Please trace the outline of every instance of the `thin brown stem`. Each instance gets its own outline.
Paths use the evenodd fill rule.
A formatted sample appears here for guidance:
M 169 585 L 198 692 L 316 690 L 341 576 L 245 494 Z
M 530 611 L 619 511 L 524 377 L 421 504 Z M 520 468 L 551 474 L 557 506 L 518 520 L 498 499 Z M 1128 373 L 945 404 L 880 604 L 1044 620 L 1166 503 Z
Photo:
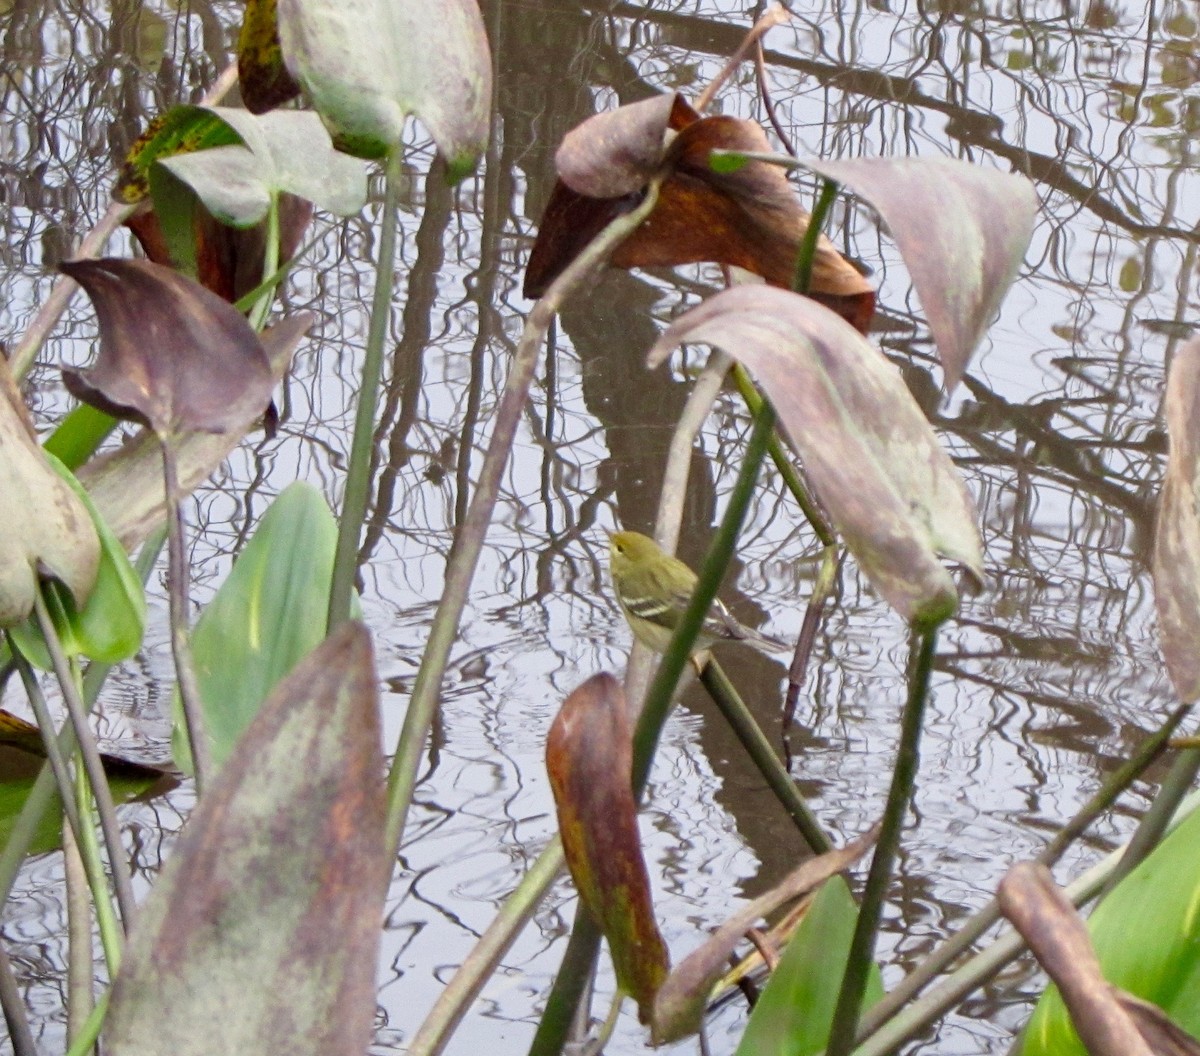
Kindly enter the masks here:
M 781 4 L 775 3 L 767 11 L 751 28 L 736 51 L 723 68 L 697 99 L 694 105 L 698 112 L 703 113 L 711 104 L 717 93 L 737 68 L 745 59 L 748 52 L 768 30 L 789 20 L 792 16 Z

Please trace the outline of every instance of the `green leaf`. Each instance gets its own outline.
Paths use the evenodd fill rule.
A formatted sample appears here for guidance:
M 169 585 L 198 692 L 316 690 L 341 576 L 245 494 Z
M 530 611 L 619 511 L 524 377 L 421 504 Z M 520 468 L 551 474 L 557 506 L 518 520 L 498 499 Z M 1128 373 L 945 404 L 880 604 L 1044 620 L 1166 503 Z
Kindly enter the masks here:
M 825 1049 L 857 918 L 857 908 L 845 879 L 839 876 L 827 881 L 817 894 L 757 1000 L 735 1056 L 810 1056 Z M 864 1011 L 883 997 L 882 975 L 874 965 L 867 984 Z
M 114 189 L 114 197 L 127 204 L 135 204 L 145 199 L 150 194 L 149 175 L 153 162 L 175 155 L 240 142 L 240 135 L 222 118 L 206 108 L 185 105 L 174 107 L 153 119 L 128 153 Z
M 118 663 L 135 655 L 141 645 L 145 629 L 146 607 L 142 583 L 133 568 L 124 549 L 95 507 L 87 493 L 68 469 L 52 455 L 48 455 L 49 462 L 88 510 L 100 542 L 100 557 L 95 584 L 82 608 L 77 607 L 69 593 L 54 584 L 49 584 L 49 606 L 64 646 L 69 652 L 110 664 Z M 53 666 L 43 638 L 33 617 L 10 629 L 11 636 L 30 663 L 45 670 L 52 670 Z
M 375 976 L 390 855 L 384 845 L 384 791 L 377 684 L 369 636 L 362 624 L 347 622 L 275 689 L 240 745 L 211 782 L 138 916 L 114 984 L 105 1033 L 110 1056 L 218 1056 L 285 1051 L 293 1056 L 363 1056 L 370 1039 L 375 1008 Z
M 678 343 L 703 342 L 721 347 L 752 371 L 778 411 L 781 425 L 797 446 L 807 478 L 863 570 L 881 594 L 906 620 L 917 623 L 937 623 L 953 612 L 958 599 L 954 581 L 938 559 L 943 554 L 982 577 L 982 550 L 972 502 L 962 479 L 895 367 L 842 318 L 806 297 L 767 286 L 744 286 L 722 291 L 674 321 L 649 353 L 650 366 L 658 365 Z
M 1194 812 L 1104 899 L 1089 919 L 1088 929 L 1107 982 L 1161 1008 L 1178 1026 L 1194 1036 L 1200 1034 L 1200 876 L 1200 811 Z M 1026 1031 L 1022 1056 L 1087 1056 L 1056 988 L 1046 990 Z
M 408 115 L 415 115 L 423 122 L 446 159 L 452 180 L 467 174 L 488 139 L 491 94 L 491 60 L 477 0 L 442 0 L 434 4 L 409 0 L 344 0 L 334 5 L 325 0 L 280 0 L 277 11 L 278 29 L 286 63 L 342 149 L 362 157 L 381 158 L 399 146 Z
M 310 485 L 296 481 L 274 500 L 225 581 L 197 621 L 192 633 L 192 648 L 214 764 L 222 765 L 274 686 L 324 638 L 330 585 L 338 526 L 322 495 Z M 175 728 L 171 744 L 177 764 L 191 772 L 178 695 L 174 702 Z
M 86 404 L 80 404 L 69 412 L 43 444 L 44 451 L 58 459 L 69 469 L 74 471 L 84 464 L 95 452 L 103 441 L 116 426 L 118 419 Z

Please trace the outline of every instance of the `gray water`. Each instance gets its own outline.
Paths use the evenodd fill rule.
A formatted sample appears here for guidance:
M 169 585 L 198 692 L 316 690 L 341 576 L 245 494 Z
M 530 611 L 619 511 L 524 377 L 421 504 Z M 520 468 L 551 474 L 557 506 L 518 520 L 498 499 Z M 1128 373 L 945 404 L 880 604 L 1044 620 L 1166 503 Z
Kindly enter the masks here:
M 915 807 L 878 951 L 890 983 L 986 900 L 1011 863 L 1032 856 L 1172 705 L 1155 640 L 1147 551 L 1165 446 L 1160 417 L 1165 364 L 1194 316 L 1198 207 L 1191 153 L 1200 127 L 1196 3 L 798 3 L 795 21 L 767 38 L 766 83 L 798 151 L 825 156 L 953 156 L 1032 178 L 1043 208 L 1021 274 L 955 398 L 940 407 L 931 338 L 901 260 L 868 207 L 843 199 L 833 215 L 834 240 L 880 284 L 876 332 L 954 454 L 979 504 L 990 589 L 968 601 L 940 643 Z M 702 351 L 646 373 L 642 357 L 663 325 L 720 283 L 714 268 L 611 275 L 567 312 L 539 373 L 451 666 L 389 907 L 380 966 L 376 1053 L 397 1052 L 555 827 L 541 749 L 557 704 L 590 673 L 623 670 L 629 635 L 607 588 L 604 527 L 651 524 L 670 433 Z M 388 742 L 394 744 L 459 519 L 528 303 L 519 289 L 561 136 L 590 113 L 669 87 L 695 95 L 736 47 L 752 13 L 732 2 L 615 4 L 495 0 L 483 6 L 498 73 L 491 148 L 477 175 L 452 192 L 428 175 L 434 152 L 420 126 L 410 129 L 399 273 L 363 599 L 378 651 Z M 241 6 L 231 3 L 77 5 L 0 0 L 0 224 L 0 337 L 12 343 L 50 287 L 52 266 L 103 212 L 114 167 L 147 118 L 172 101 L 196 98 L 227 62 Z M 318 249 L 294 275 L 286 300 L 321 313 L 279 400 L 285 417 L 276 440 L 243 446 L 190 508 L 197 601 L 212 595 L 255 519 L 289 481 L 307 479 L 338 503 L 373 273 L 378 205 L 361 218 L 317 217 Z M 691 689 L 666 730 L 642 824 L 663 931 L 677 960 L 741 898 L 758 892 L 797 862 L 803 844 L 701 692 Z M 904 692 L 906 629 L 847 564 L 821 631 L 795 729 L 796 774 L 822 822 L 841 839 L 862 832 L 881 812 Z M 771 474 L 756 497 L 727 599 L 743 619 L 783 636 L 798 632 L 820 549 Z M 564 944 L 575 902 L 561 881 L 474 1006 L 450 1051 L 524 1052 Z M 28 863 L 2 929 L 47 1052 L 60 1049 L 64 951 L 60 859 L 52 854 Z M 99 730 L 110 748 L 152 759 L 165 756 L 171 669 L 162 585 L 156 578 L 148 644 L 103 696 Z M 698 560 L 724 505 L 749 427 L 739 400 L 720 400 L 697 447 L 681 554 Z M 954 1056 L 1003 1051 L 1041 984 L 1031 969 L 1013 969 L 910 1050 Z M 86 362 L 94 352 L 95 318 L 78 299 L 43 354 L 29 392 L 45 427 L 66 407 L 55 364 Z M 122 814 L 140 877 L 155 874 L 193 800 L 189 788 Z M 721 658 L 768 730 L 778 731 L 784 667 L 736 648 Z M 1152 788 L 1143 784 L 1063 862 L 1065 878 L 1124 838 Z M 765 119 L 749 65 L 720 96 L 723 112 Z M 732 1004 L 708 1025 L 713 1053 L 733 1052 L 745 1014 Z M 609 1052 L 642 1051 L 646 1035 L 627 1011 Z M 3 704 L 26 714 L 14 691 Z

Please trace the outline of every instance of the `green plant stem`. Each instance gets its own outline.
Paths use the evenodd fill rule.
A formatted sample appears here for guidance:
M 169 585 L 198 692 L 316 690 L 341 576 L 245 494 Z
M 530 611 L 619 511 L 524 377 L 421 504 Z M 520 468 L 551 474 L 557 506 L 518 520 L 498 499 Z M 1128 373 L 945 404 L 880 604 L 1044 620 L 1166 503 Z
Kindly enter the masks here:
M 1157 846 L 1179 804 L 1190 790 L 1200 768 L 1200 749 L 1192 748 L 1179 752 L 1151 805 L 1137 827 L 1119 864 L 1108 881 L 1102 894 L 1106 895 Z
M 211 748 L 205 729 L 202 700 L 190 644 L 189 615 L 190 596 L 189 567 L 185 550 L 186 527 L 180 495 L 173 438 L 161 437 L 165 492 L 167 504 L 168 554 L 168 594 L 172 650 L 197 795 L 201 796 L 213 771 Z
M 114 979 L 120 967 L 123 947 L 123 938 L 120 925 L 104 887 L 100 846 L 92 820 L 94 803 L 83 769 L 79 763 L 77 750 L 77 762 L 75 770 L 75 796 L 76 808 L 81 818 L 90 822 L 80 828 L 81 838 L 78 844 L 78 849 L 90 878 L 97 876 L 99 880 L 91 880 L 92 887 L 100 896 L 93 899 L 101 942 L 110 979 Z
M 94 1047 L 99 1036 L 108 1008 L 111 990 L 104 992 L 98 1000 L 87 1020 L 67 1051 L 66 1056 L 87 1056 Z
M 728 677 L 715 659 L 710 658 L 701 671 L 700 679 L 771 789 L 787 811 L 811 851 L 818 855 L 833 849 L 833 844 L 823 830 L 790 776 L 778 758 L 773 747 Z
M 853 1046 L 884 902 L 914 787 L 919 758 L 919 744 L 937 640 L 938 625 L 917 632 L 919 643 L 910 673 L 909 692 L 902 719 L 900 740 L 880 836 L 872 860 L 831 1027 L 827 1056 L 845 1056 Z
M 38 1056 L 38 1052 L 27 1018 L 24 1002 L 6 948 L 0 942 L 0 1008 L 2 1008 L 13 1050 L 13 1056 Z
M 555 280 L 531 310 L 516 351 L 494 417 L 492 434 L 476 488 L 458 531 L 447 568 L 445 582 L 406 715 L 388 781 L 387 847 L 398 849 L 416 778 L 421 750 L 438 704 L 448 656 L 457 636 L 470 585 L 494 511 L 502 479 L 545 335 L 563 300 L 597 273 L 613 250 L 647 218 L 657 201 L 658 183 L 652 181 L 642 202 L 634 209 L 612 221 Z
M 0 853 L 0 906 L 7 902 L 20 867 L 38 831 L 54 797 L 55 779 L 48 759 L 42 767 Z M 146 583 L 160 553 L 165 537 L 165 529 L 159 529 L 144 544 L 135 563 L 135 569 L 142 583 Z M 83 680 L 83 698 L 88 712 L 94 704 L 112 665 L 93 662 L 89 666 Z M 76 745 L 73 726 L 68 721 L 59 733 L 59 747 L 64 756 L 73 752 Z
M 34 609 L 40 630 L 48 648 L 81 755 L 85 772 L 92 787 L 108 854 L 110 870 L 122 924 L 126 932 L 132 926 L 135 907 L 128 862 L 125 858 L 113 800 L 96 744 L 89 725 L 80 687 L 60 641 L 42 595 L 39 591 L 35 596 Z M 85 829 L 80 826 L 81 837 Z
M 441 992 L 407 1049 L 408 1056 L 437 1056 L 443 1051 L 453 1032 L 517 936 L 531 918 L 542 898 L 565 865 L 561 840 L 556 836 L 541 853 L 509 896 L 445 988 Z
M 824 608 L 832 593 L 839 564 L 840 550 L 835 542 L 823 548 L 821 564 L 806 609 L 799 636 L 790 666 L 781 727 L 781 738 L 785 756 L 784 765 L 790 771 L 793 759 L 790 730 L 794 726 L 800 695 L 807 677 L 808 668 Z
M 602 936 L 598 925 L 583 903 L 578 901 L 566 949 L 529 1051 L 529 1056 L 558 1056 L 563 1052 L 583 996 L 591 979 Z
M 271 279 L 279 269 L 279 196 L 277 192 L 271 194 L 267 217 L 264 252 L 263 283 L 267 288 L 258 296 L 250 313 L 249 321 L 255 331 L 261 331 L 269 314 L 274 297 L 274 286 L 269 283 Z
M 93 986 L 94 970 L 91 905 L 89 895 L 89 877 L 70 826 L 64 825 L 62 842 L 64 877 L 66 897 L 68 949 L 66 1011 L 68 1045 L 79 1032 L 94 1004 Z M 108 897 L 106 889 L 103 896 Z
M 1131 786 L 1166 749 L 1174 731 L 1191 710 L 1191 705 L 1183 705 L 1176 708 L 1159 730 L 1143 740 L 1131 758 L 1109 777 L 1083 807 L 1055 835 L 1035 860 L 1048 868 L 1054 865 L 1070 845 Z M 973 944 L 1001 918 L 999 903 L 994 898 L 969 918 L 955 934 L 940 945 L 863 1016 L 857 1039 L 860 1043 L 880 1029 L 882 1025 L 895 1016 L 930 982 L 970 949 Z
M 376 279 L 362 373 L 359 382 L 354 432 L 342 506 L 331 586 L 327 623 L 328 633 L 349 618 L 361 530 L 366 518 L 369 493 L 372 449 L 383 360 L 383 347 L 390 330 L 398 208 L 399 185 L 403 175 L 401 146 L 396 143 L 385 162 L 385 193 L 382 213 L 379 258 L 376 264 Z
M 805 295 L 810 289 L 815 264 L 816 250 L 825 219 L 838 192 L 838 184 L 828 179 L 823 179 L 821 188 L 798 252 L 792 290 Z

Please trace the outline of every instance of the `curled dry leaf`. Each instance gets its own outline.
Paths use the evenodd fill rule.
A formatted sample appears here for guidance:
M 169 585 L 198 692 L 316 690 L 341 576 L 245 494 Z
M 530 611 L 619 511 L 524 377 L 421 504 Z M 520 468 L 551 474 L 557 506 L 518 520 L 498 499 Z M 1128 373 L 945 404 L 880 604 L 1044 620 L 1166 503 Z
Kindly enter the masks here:
M 953 391 L 1017 272 L 1031 237 L 1038 204 L 1034 186 L 1026 178 L 953 159 L 884 158 L 829 161 L 805 159 L 804 166 L 851 189 L 877 209 L 896 241 L 922 303 L 942 363 L 945 392 Z
M 83 286 L 94 303 L 100 323 L 100 352 L 95 366 L 86 370 L 63 369 L 64 382 L 74 396 L 106 413 L 148 424 L 161 437 L 172 437 L 187 431 L 225 432 L 238 427 L 268 404 L 273 381 L 267 356 L 257 336 L 244 317 L 230 305 L 194 281 L 149 261 L 105 259 L 66 262 L 60 268 Z
M 8 627 L 25 619 L 32 610 L 42 574 L 62 582 L 78 606 L 82 606 L 95 583 L 100 557 L 100 544 L 88 510 L 49 464 L 31 433 L 26 410 L 4 356 L 0 354 L 0 551 L 0 627 Z
M 590 678 L 567 698 L 551 726 L 547 742 L 547 764 L 567 863 L 581 898 L 608 941 L 619 984 L 636 1000 L 642 1022 L 651 1021 L 655 997 L 669 970 L 668 952 L 655 921 L 647 869 L 642 855 L 631 783 L 632 743 L 624 693 L 616 679 L 605 673 Z
M 1198 510 L 1200 474 L 1200 339 L 1193 339 L 1176 350 L 1167 381 L 1165 413 L 1170 442 L 1170 451 L 1158 513 L 1152 570 L 1161 644 L 1168 671 L 1180 700 L 1189 703 L 1200 697 L 1200 514 Z
M 762 286 L 746 286 L 722 291 L 673 322 L 648 355 L 651 366 L 659 364 L 679 343 L 702 342 L 716 345 L 745 364 L 756 376 L 778 412 L 781 425 L 796 445 L 808 479 L 862 568 L 883 597 L 909 622 L 936 622 L 952 614 L 958 600 L 954 582 L 938 558 L 949 557 L 982 579 L 982 546 L 975 523 L 973 504 L 963 481 L 895 368 L 846 322 L 822 306 L 790 292 Z
M 701 117 L 679 97 L 662 96 L 590 118 L 567 135 L 555 158 L 561 179 L 552 192 L 529 260 L 524 287 L 525 296 L 538 296 L 608 222 L 634 206 L 652 173 L 666 169 L 657 207 L 645 223 L 614 251 L 610 263 L 618 268 L 669 266 L 707 261 L 744 268 L 785 289 L 792 285 L 798 249 L 809 220 L 782 168 L 753 160 L 733 171 L 715 172 L 710 165 L 711 151 L 768 152 L 766 133 L 755 122 L 723 116 Z M 861 332 L 867 330 L 874 307 L 874 292 L 868 283 L 823 235 L 818 242 L 810 296 L 839 313 Z
M 247 0 L 237 45 L 238 67 L 238 83 L 244 103 L 251 113 L 260 114 L 284 104 L 300 94 L 300 88 L 288 71 L 284 62 L 279 40 L 276 15 L 276 0 Z

